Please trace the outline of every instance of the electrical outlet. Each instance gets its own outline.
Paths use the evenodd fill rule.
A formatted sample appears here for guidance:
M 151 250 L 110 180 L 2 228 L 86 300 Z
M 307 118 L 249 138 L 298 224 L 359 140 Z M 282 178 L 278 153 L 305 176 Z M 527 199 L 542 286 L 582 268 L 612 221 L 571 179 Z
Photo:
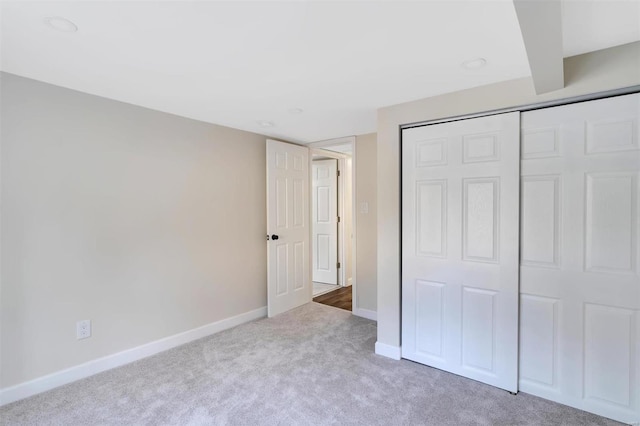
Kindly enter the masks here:
M 77 322 L 76 326 L 77 338 L 78 340 L 87 338 L 91 336 L 91 321 L 89 320 L 82 320 Z

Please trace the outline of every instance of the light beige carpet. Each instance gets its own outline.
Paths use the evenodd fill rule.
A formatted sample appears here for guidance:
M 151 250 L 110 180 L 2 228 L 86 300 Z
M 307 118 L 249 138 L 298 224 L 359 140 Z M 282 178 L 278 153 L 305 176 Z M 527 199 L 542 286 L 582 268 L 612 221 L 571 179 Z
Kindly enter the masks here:
M 374 354 L 377 323 L 354 316 L 349 312 L 315 303 L 311 303 L 272 319 L 258 320 L 163 353 L 0 408 L 0 425 L 54 424 L 59 425 L 203 425 L 207 424 L 260 425 L 526 425 L 609 425 L 615 422 L 522 393 L 516 396 L 495 388 L 408 361 L 394 361 Z

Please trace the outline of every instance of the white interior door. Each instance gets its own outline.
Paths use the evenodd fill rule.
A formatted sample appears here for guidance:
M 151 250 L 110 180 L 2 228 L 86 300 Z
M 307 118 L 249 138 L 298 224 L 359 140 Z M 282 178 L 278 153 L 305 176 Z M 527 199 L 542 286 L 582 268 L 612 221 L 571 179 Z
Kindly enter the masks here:
M 267 252 L 268 278 L 268 315 L 271 317 L 311 301 L 312 288 L 310 284 L 309 261 L 309 242 L 310 236 L 308 204 L 309 170 L 308 148 L 296 145 L 271 140 L 267 140 L 267 206 L 268 248 Z
M 639 207 L 638 176 L 640 169 L 639 137 L 640 133 L 640 94 L 631 95 L 522 113 L 522 213 L 520 390 L 628 423 L 640 423 L 640 265 L 638 247 Z
M 420 127 L 403 130 L 402 191 L 402 357 L 512 391 L 517 391 L 518 345 L 519 135 L 519 113 L 505 114 Z
M 338 273 L 337 263 L 338 259 L 338 252 L 337 247 L 338 243 L 337 202 L 337 159 L 313 160 L 312 165 L 312 272 L 313 282 L 318 282 L 337 285 Z

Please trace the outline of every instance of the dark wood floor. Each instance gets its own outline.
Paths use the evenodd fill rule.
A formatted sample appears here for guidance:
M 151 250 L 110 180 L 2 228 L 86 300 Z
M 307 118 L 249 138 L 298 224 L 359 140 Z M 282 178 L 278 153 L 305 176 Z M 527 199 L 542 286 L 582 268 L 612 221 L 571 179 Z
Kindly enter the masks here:
M 313 298 L 313 301 L 319 303 L 351 311 L 352 307 L 352 286 L 347 286 Z

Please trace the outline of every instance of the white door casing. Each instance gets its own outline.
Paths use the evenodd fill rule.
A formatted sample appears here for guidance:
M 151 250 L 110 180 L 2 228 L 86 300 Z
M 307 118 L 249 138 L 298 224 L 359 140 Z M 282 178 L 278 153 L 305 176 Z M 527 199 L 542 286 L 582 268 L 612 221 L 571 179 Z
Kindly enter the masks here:
M 640 168 L 640 94 L 630 95 L 522 113 L 522 211 L 520 387 L 525 392 L 628 423 L 640 423 L 640 318 L 639 199 L 638 179 Z
M 454 122 L 404 129 L 402 136 L 402 357 L 515 392 L 518 380 L 518 293 L 519 187 L 519 113 L 515 112 Z
M 343 246 L 342 258 L 344 259 L 341 277 L 343 277 L 341 282 L 342 286 L 352 285 L 353 281 L 353 271 L 355 260 L 353 256 L 353 246 L 355 245 L 353 229 L 353 206 L 354 188 L 352 180 L 353 170 L 353 161 L 351 157 L 344 159 L 344 171 L 339 175 L 342 180 L 342 197 L 338 200 L 342 200 L 342 208 L 338 208 L 341 213 L 342 232 L 339 231 L 339 238 L 343 240 L 339 247 Z
M 267 140 L 267 229 L 269 238 L 267 242 L 267 259 L 268 315 L 271 317 L 311 301 L 312 290 L 310 282 L 309 259 L 309 241 L 310 237 L 309 216 L 309 159 L 308 148 L 296 145 L 271 140 Z M 277 240 L 272 236 L 277 234 Z
M 318 282 L 337 285 L 338 275 L 337 263 L 338 259 L 338 228 L 337 217 L 338 213 L 337 176 L 337 160 L 333 159 L 312 161 L 312 276 L 313 281 Z

